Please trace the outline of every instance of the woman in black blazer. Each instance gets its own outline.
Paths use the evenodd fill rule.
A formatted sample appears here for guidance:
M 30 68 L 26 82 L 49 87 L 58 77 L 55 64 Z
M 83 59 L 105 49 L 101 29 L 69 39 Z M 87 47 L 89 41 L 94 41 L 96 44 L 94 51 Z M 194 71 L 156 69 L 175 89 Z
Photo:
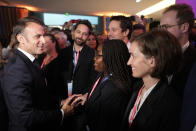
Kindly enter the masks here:
M 125 112 L 125 116 L 123 120 L 123 125 L 121 130 L 126 131 L 126 130 L 135 131 L 176 131 L 178 128 L 179 116 L 180 108 L 179 99 L 176 95 L 172 88 L 168 86 L 167 76 L 171 75 L 177 68 L 182 55 L 181 47 L 177 40 L 174 36 L 167 32 L 162 30 L 156 29 L 140 36 L 135 39 L 132 43 L 129 51 L 131 55 L 129 59 L 128 63 L 132 68 L 132 76 L 138 78 L 142 78 L 142 80 L 136 84 L 134 84 L 134 91 L 130 100 L 127 108 Z
M 46 55 L 43 60 L 41 66 L 41 68 L 44 74 L 45 78 L 45 79 L 47 82 L 47 89 L 49 94 L 50 92 L 52 99 L 53 97 L 53 101 L 50 102 L 55 104 L 59 109 L 61 100 L 65 99 L 68 97 L 67 84 L 65 84 L 61 70 L 60 60 L 58 56 L 59 52 L 59 48 L 58 43 L 54 35 L 50 34 L 45 34 L 44 36 L 45 42 L 45 46 L 44 51 Z
M 85 104 L 86 113 L 87 119 L 87 127 L 90 128 L 90 131 L 120 131 L 120 124 L 122 120 L 125 109 L 128 102 L 131 90 L 132 79 L 131 74 L 131 68 L 127 66 L 127 62 L 129 58 L 129 53 L 125 43 L 120 40 L 108 40 L 103 43 L 103 49 L 101 45 L 97 49 L 94 60 L 95 62 L 94 66 L 96 71 L 100 73 L 95 81 L 91 91 L 82 98 L 77 98 L 77 102 L 79 99 L 83 99 L 82 104 L 86 103 Z

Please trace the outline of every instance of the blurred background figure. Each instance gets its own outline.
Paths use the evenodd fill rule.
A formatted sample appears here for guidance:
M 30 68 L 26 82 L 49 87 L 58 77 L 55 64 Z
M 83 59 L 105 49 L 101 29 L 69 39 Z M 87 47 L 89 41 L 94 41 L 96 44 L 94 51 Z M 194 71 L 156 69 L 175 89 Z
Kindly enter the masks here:
M 52 28 L 49 32 L 49 33 L 54 35 L 59 32 L 61 31 L 61 29 L 57 27 Z
M 2 57 L 2 45 L 0 41 L 0 71 L 2 69 L 5 62 Z
M 98 42 L 95 34 L 93 33 L 91 33 L 88 38 L 86 42 L 86 46 L 87 45 L 91 48 L 92 48 L 96 50 L 98 45 Z
M 108 35 L 103 34 L 99 34 L 98 36 L 97 34 L 97 39 L 99 44 L 103 44 L 104 41 L 108 39 L 107 36 Z
M 65 48 L 68 46 L 67 43 L 67 36 L 62 30 L 57 32 L 54 34 L 54 35 L 58 42 L 60 50 L 64 49 Z
M 152 21 L 149 26 L 149 30 L 151 30 L 158 27 L 160 25 L 160 21 Z
M 191 30 L 189 37 L 189 41 L 196 47 L 196 23 L 195 23 Z
M 71 30 L 67 29 L 62 31 L 67 35 L 67 46 L 71 46 L 69 45 L 73 44 L 74 39 L 73 41 L 72 37 Z
M 130 41 L 132 41 L 138 36 L 146 32 L 145 26 L 141 24 L 136 24 L 134 25 L 133 26 L 131 36 Z
M 8 60 L 13 54 L 14 50 L 17 48 L 17 44 L 18 45 L 16 40 L 14 39 L 16 39 L 14 35 L 13 36 L 13 32 L 10 36 L 10 40 L 9 44 L 6 48 L 2 48 L 2 57 L 4 60 Z

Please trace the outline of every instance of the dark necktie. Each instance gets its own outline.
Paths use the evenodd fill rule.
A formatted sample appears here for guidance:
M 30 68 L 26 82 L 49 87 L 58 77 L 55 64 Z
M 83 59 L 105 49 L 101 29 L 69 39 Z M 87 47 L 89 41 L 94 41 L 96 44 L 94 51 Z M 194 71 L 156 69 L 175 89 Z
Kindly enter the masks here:
M 33 62 L 33 63 L 36 67 L 40 69 L 40 65 L 37 59 L 36 58 Z

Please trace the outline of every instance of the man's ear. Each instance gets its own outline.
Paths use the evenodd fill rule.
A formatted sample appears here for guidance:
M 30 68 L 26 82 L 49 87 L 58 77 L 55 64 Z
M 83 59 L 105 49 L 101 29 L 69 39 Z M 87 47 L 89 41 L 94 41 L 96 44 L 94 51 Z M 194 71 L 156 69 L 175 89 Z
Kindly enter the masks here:
M 181 25 L 181 29 L 183 33 L 188 32 L 189 28 L 189 23 L 185 22 L 187 23 L 185 23 Z
M 129 29 L 127 29 L 127 30 L 123 32 L 125 37 L 127 37 L 129 33 Z
M 23 35 L 21 34 L 17 34 L 16 38 L 19 43 L 24 43 L 25 39 Z

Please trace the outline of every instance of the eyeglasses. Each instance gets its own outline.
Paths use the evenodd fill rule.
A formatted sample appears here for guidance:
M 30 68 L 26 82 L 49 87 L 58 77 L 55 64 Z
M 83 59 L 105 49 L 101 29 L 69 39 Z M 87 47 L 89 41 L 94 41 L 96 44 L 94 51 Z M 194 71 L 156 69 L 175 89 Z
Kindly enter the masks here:
M 97 50 L 96 52 L 95 50 L 95 57 L 98 58 L 104 56 L 99 54 L 98 54 Z
M 178 24 L 172 25 L 165 24 L 163 25 L 159 25 L 158 28 L 163 29 L 167 29 L 172 27 L 181 25 L 182 24 Z

